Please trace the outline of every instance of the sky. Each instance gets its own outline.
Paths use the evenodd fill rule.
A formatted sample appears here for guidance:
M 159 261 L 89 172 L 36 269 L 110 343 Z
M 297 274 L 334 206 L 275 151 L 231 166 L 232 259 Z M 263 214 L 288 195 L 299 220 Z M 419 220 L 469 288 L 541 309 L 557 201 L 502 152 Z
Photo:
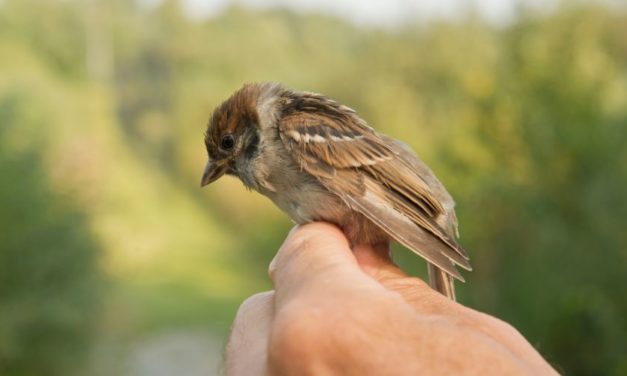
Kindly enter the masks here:
M 459 17 L 472 8 L 487 20 L 496 24 L 504 24 L 512 20 L 519 4 L 523 3 L 527 6 L 544 9 L 554 7 L 558 0 L 183 0 L 186 11 L 190 16 L 201 18 L 219 14 L 221 10 L 234 3 L 242 4 L 254 8 L 268 8 L 280 6 L 288 8 L 298 12 L 314 11 L 333 14 L 347 19 L 356 24 L 388 27 L 398 25 L 408 20 L 423 19 L 425 20 L 443 18 L 449 19 Z
M 496 24 L 503 24 L 511 21 L 516 13 L 517 4 L 522 3 L 538 8 L 548 8 L 554 6 L 558 0 L 182 0 L 185 11 L 191 18 L 203 19 L 217 15 L 231 4 L 240 4 L 251 8 L 264 9 L 275 7 L 283 7 L 299 12 L 322 12 L 345 18 L 354 23 L 360 25 L 391 27 L 401 24 L 405 21 L 416 19 L 435 19 L 440 18 L 453 19 L 462 15 L 469 9 L 474 9 L 487 20 Z M 154 6 L 163 0 L 136 0 L 147 6 Z
M 407 21 L 443 19 L 454 19 L 466 14 L 471 10 L 489 22 L 496 25 L 506 25 L 515 19 L 517 12 L 521 7 L 530 8 L 535 11 L 544 12 L 551 11 L 561 2 L 600 2 L 621 7 L 627 4 L 627 0 L 181 0 L 187 15 L 192 18 L 203 19 L 215 16 L 232 4 L 239 4 L 250 8 L 263 9 L 278 7 L 288 8 L 297 12 L 317 12 L 330 14 L 344 18 L 358 25 L 389 27 L 401 25 Z M 149 7 L 159 3 L 163 0 L 135 0 L 142 4 Z

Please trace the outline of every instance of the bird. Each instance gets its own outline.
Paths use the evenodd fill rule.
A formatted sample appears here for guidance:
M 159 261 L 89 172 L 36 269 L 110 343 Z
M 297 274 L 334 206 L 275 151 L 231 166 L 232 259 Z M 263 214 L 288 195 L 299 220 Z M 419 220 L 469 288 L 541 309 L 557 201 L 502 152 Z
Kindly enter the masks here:
M 201 179 L 201 188 L 226 175 L 238 177 L 247 189 L 256 191 L 267 197 L 298 225 L 322 220 L 337 225 L 344 232 L 352 246 L 388 244 L 395 240 L 427 261 L 431 287 L 455 301 L 454 279 L 465 281 L 456 266 L 472 271 L 467 252 L 459 244 L 454 200 L 429 167 L 405 144 L 376 131 L 352 109 L 318 93 L 295 91 L 275 82 L 246 83 L 217 107 L 211 114 L 204 137 L 208 160 Z

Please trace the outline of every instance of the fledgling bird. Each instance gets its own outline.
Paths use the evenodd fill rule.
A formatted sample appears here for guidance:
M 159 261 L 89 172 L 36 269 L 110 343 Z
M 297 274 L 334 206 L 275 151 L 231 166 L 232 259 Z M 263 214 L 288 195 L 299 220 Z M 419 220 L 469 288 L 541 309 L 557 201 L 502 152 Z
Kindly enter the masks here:
M 457 225 L 453 199 L 429 168 L 405 145 L 375 131 L 351 109 L 319 94 L 289 90 L 276 83 L 246 84 L 213 111 L 205 135 L 205 143 L 209 158 L 200 185 L 204 186 L 227 174 L 237 176 L 245 186 L 268 197 L 298 224 L 324 220 L 338 225 L 345 233 L 352 245 L 365 244 L 374 245 L 395 240 L 427 260 L 431 287 L 455 300 L 453 278 L 464 280 L 455 265 L 471 271 L 468 256 L 456 241 Z

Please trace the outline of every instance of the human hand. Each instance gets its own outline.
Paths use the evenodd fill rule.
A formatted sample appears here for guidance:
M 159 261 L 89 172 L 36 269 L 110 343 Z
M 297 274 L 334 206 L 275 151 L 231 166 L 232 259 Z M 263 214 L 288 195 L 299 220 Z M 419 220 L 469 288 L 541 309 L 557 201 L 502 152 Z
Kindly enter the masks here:
M 557 374 L 552 368 L 516 330 L 505 322 L 463 306 L 442 296 L 419 279 L 407 276 L 390 261 L 387 247 L 380 249 L 358 245 L 352 252 L 342 231 L 333 226 L 322 222 L 297 227 L 291 232 L 270 266 L 270 276 L 276 290 L 255 295 L 245 301 L 236 315 L 226 353 L 226 371 L 228 375 L 363 375 L 478 374 L 482 375 Z

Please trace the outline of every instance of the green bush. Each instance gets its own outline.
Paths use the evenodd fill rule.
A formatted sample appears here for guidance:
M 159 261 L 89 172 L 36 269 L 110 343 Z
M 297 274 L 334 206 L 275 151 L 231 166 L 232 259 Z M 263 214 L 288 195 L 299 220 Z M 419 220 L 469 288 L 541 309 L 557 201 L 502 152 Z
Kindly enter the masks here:
M 46 172 L 40 160 L 42 144 L 35 139 L 17 143 L 16 136 L 28 128 L 33 132 L 26 132 L 35 137 L 37 130 L 46 126 L 44 112 L 30 101 L 28 95 L 13 92 L 0 97 L 0 374 L 8 376 L 29 375 L 68 375 L 81 370 L 88 355 L 97 317 L 101 278 L 97 268 L 98 247 L 90 237 L 85 218 L 70 201 L 51 191 L 46 182 Z

